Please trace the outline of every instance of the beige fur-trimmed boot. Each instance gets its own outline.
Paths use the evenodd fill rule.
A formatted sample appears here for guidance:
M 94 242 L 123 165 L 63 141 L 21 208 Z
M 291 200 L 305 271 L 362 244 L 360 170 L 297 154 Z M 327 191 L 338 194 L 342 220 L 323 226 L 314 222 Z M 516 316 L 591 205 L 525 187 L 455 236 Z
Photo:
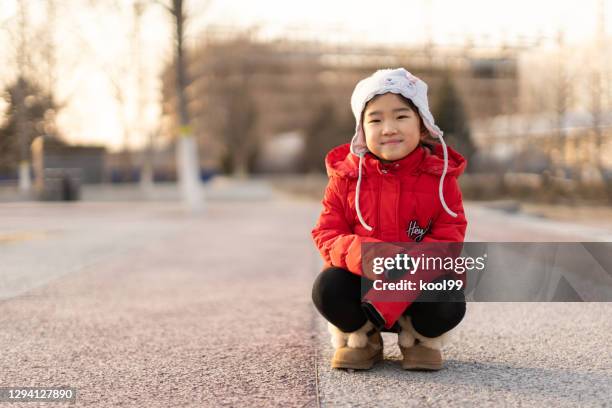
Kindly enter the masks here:
M 357 331 L 350 333 L 343 332 L 329 322 L 328 327 L 329 331 L 332 336 L 332 344 L 335 350 L 331 363 L 331 368 L 355 369 L 364 370 L 372 368 L 372 366 L 383 358 L 383 341 L 379 330 L 375 329 L 373 324 L 369 321 Z
M 410 370 L 428 370 L 435 371 L 440 370 L 443 366 L 443 362 L 441 350 L 444 345 L 449 341 L 449 332 L 445 333 L 438 337 L 434 338 L 429 338 L 421 335 L 413 328 L 410 316 L 403 316 L 398 320 L 401 330 L 398 339 L 398 343 L 403 356 L 402 368 Z

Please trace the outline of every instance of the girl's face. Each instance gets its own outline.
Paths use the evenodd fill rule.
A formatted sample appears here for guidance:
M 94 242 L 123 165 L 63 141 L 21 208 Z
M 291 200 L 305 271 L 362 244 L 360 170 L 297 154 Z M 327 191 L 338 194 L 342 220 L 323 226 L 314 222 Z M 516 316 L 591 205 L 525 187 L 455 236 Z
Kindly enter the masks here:
M 372 153 L 384 161 L 394 161 L 404 158 L 417 147 L 422 137 L 420 116 L 415 112 L 396 94 L 386 93 L 368 102 L 363 117 L 363 128 L 368 149 Z

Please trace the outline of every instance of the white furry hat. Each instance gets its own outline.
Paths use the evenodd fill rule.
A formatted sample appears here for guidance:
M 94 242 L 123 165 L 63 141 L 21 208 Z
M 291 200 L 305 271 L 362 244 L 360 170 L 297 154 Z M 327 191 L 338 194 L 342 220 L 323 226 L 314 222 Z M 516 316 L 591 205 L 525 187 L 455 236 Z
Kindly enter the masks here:
M 377 95 L 381 95 L 387 93 L 392 93 L 399 94 L 412 101 L 417 108 L 425 126 L 428 130 L 432 137 L 441 138 L 443 133 L 435 124 L 434 119 L 429 109 L 427 94 L 428 88 L 426 83 L 403 68 L 396 69 L 385 69 L 379 70 L 370 76 L 362 80 L 356 85 L 351 98 L 351 107 L 356 120 L 356 130 L 351 142 L 351 152 L 356 155 L 361 155 L 367 152 L 365 136 L 361 122 L 361 116 L 367 102 Z

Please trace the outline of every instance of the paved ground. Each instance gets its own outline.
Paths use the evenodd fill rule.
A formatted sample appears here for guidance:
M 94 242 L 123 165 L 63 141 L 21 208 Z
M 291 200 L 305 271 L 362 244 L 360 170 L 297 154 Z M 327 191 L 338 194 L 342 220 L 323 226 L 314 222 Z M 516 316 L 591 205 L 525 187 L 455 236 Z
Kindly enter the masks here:
M 269 202 L 256 204 L 230 202 L 212 204 L 205 215 L 191 217 L 172 205 L 93 204 L 59 205 L 0 205 L 0 219 L 22 221 L 26 231 L 38 230 L 39 234 L 0 244 L 1 257 L 13 260 L 9 266 L 3 265 L 4 300 L 0 302 L 0 384 L 7 386 L 72 386 L 78 389 L 78 406 L 298 406 L 316 402 L 312 315 L 309 292 L 316 259 L 309 247 L 308 232 L 313 216 L 313 206 Z M 12 279 L 21 272 L 29 276 L 25 284 Z M 85 254 L 99 255 L 95 260 L 85 261 Z M 18 294 L 28 284 L 34 289 Z M 66 253 L 60 247 L 72 247 Z
M 317 202 L 269 199 L 261 185 L 239 198 L 256 198 L 246 202 L 227 192 L 216 196 L 204 214 L 189 215 L 170 200 L 162 202 L 84 202 L 69 204 L 14 203 L 0 204 L 0 386 L 70 386 L 78 388 L 77 406 L 431 406 L 606 406 L 612 398 L 612 348 L 608 338 L 612 328 L 610 303 L 469 303 L 467 316 L 457 332 L 457 340 L 446 349 L 446 369 L 437 373 L 416 373 L 399 370 L 396 335 L 385 335 L 387 361 L 368 373 L 350 373 L 328 369 L 331 350 L 323 321 L 310 305 L 310 285 L 321 264 L 308 235 L 319 209 Z M 609 231 L 515 216 L 470 205 L 471 239 L 489 240 L 505 236 L 545 240 L 564 235 L 569 240 L 595 236 L 605 240 Z
M 464 407 L 485 406 L 489 407 L 512 406 L 535 407 L 592 407 L 609 406 L 612 399 L 612 361 L 609 334 L 612 330 L 612 303 L 469 303 L 466 318 L 459 328 L 454 341 L 445 350 L 445 369 L 436 373 L 402 371 L 399 365 L 400 354 L 397 345 L 397 335 L 384 334 L 386 361 L 367 373 L 357 372 L 351 373 L 328 369 L 332 350 L 325 336 L 323 321 L 319 326 L 321 350 L 319 360 L 319 380 L 322 406 L 347 407 Z

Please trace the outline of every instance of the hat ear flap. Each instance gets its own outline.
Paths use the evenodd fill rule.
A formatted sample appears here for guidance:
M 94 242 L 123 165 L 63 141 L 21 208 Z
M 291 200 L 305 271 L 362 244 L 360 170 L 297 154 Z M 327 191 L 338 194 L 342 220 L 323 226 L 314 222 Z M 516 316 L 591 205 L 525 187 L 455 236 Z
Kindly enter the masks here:
M 355 133 L 351 141 L 350 150 L 352 153 L 358 156 L 364 154 L 368 151 L 366 142 L 365 138 L 365 134 L 361 125 L 361 124 L 357 125 Z

